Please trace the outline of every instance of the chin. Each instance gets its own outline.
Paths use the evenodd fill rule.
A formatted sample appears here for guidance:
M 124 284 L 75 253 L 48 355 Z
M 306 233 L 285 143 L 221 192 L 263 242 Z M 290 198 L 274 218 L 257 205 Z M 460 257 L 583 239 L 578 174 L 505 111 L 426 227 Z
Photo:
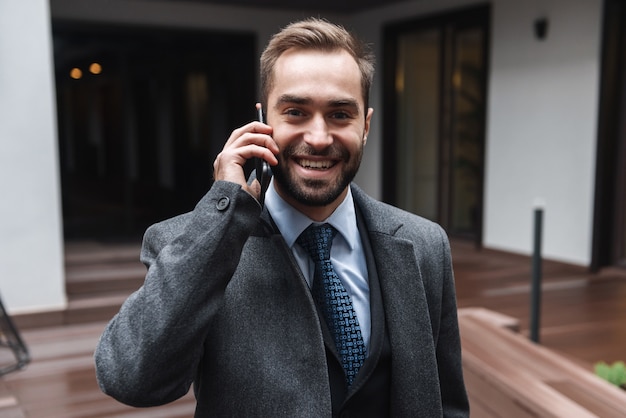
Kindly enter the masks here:
M 286 190 L 291 197 L 300 203 L 305 205 L 319 207 L 328 206 L 337 200 L 345 190 L 349 183 L 341 182 L 330 184 L 326 181 L 312 180 L 305 179 L 304 181 L 297 183 L 292 182 Z
M 273 168 L 275 181 L 282 195 L 302 205 L 314 207 L 322 207 L 330 205 L 338 199 L 346 189 L 356 174 L 356 170 L 345 170 L 337 177 L 331 180 L 314 179 L 296 176 L 294 173 L 283 169 L 279 166 Z

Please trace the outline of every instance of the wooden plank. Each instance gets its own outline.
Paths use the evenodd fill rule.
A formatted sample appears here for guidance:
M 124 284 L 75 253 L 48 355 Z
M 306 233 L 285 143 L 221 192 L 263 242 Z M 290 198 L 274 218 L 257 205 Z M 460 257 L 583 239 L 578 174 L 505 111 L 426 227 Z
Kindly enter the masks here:
M 599 417 L 615 417 L 626 415 L 626 411 L 623 406 L 617 405 L 609 399 L 604 396 L 598 396 L 598 392 L 589 390 L 589 388 L 578 383 L 580 382 L 563 380 L 564 381 L 548 381 L 547 383 L 561 393 L 571 399 L 576 399 L 577 403 L 595 414 Z
M 508 417 L 524 417 L 528 416 L 549 417 L 575 416 L 579 417 L 614 416 L 626 410 L 626 393 L 615 388 L 578 364 L 551 350 L 531 342 L 526 338 L 501 326 L 508 322 L 499 315 L 491 315 L 482 309 L 459 310 L 463 353 L 463 362 L 470 398 L 479 408 L 493 411 Z
M 4 418 L 26 418 L 20 406 L 17 398 L 8 388 L 3 378 L 0 378 L 0 416 Z

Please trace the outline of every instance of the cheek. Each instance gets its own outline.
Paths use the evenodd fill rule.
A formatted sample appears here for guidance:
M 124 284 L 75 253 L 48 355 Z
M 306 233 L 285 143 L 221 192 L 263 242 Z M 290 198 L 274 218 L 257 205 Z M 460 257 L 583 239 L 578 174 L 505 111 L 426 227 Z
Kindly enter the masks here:
M 272 137 L 278 146 L 281 151 L 288 145 L 293 142 L 296 135 L 293 129 L 286 129 L 281 126 L 273 126 L 273 130 Z
M 362 150 L 365 145 L 366 141 L 366 137 L 365 137 L 363 132 L 354 132 L 347 140 L 343 141 L 343 145 L 353 153 Z

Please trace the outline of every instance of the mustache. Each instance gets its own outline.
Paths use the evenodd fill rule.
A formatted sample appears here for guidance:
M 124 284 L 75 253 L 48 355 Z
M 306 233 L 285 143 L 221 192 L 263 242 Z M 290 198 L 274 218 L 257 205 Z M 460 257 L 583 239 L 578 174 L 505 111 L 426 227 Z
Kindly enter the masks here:
M 348 150 L 341 146 L 334 143 L 321 150 L 317 150 L 308 144 L 300 143 L 302 144 L 292 144 L 287 146 L 281 153 L 286 159 L 295 155 L 304 156 L 312 156 L 325 157 L 333 159 L 340 159 L 346 161 L 350 159 L 350 154 Z

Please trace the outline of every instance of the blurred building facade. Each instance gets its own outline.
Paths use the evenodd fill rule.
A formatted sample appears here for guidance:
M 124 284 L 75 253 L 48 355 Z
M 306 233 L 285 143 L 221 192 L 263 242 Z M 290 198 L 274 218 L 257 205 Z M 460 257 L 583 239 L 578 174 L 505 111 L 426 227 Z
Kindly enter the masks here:
M 532 250 L 534 208 L 544 208 L 544 257 L 595 268 L 622 265 L 626 259 L 626 93 L 625 2 L 620 0 L 536 0 L 532 1 L 406 0 L 348 12 L 226 5 L 201 1 L 131 0 L 34 0 L 27 2 L 7 0 L 0 2 L 0 172 L 2 196 L 0 224 L 0 293 L 12 312 L 59 310 L 66 304 L 62 246 L 66 240 L 140 240 L 142 229 L 150 223 L 186 210 L 210 187 L 212 161 L 233 128 L 254 118 L 253 104 L 257 97 L 257 58 L 272 33 L 289 22 L 314 14 L 346 25 L 372 45 L 378 59 L 377 73 L 370 99 L 375 113 L 357 183 L 374 196 L 442 223 L 451 236 L 474 240 L 480 246 L 527 254 Z

